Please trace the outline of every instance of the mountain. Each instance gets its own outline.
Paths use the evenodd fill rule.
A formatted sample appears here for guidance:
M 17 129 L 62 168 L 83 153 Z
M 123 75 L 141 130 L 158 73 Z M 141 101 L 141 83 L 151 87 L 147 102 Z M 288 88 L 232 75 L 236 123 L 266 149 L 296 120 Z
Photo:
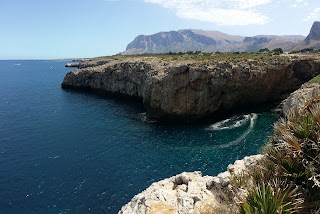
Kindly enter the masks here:
M 205 52 L 214 52 L 221 51 L 219 52 L 252 51 L 258 51 L 259 49 L 266 48 L 272 49 L 281 47 L 284 50 L 292 50 L 298 43 L 303 41 L 305 37 L 297 35 L 275 36 L 277 35 L 261 35 L 250 37 L 246 37 L 226 34 L 218 31 L 209 31 L 189 29 L 185 29 L 185 30 L 162 32 L 151 35 L 138 35 L 132 42 L 128 44 L 126 50 L 122 53 L 125 54 L 160 53 L 177 52 L 200 51 Z
M 305 41 L 308 43 L 310 43 L 315 40 L 318 41 L 320 41 L 320 22 L 314 22 L 309 34 L 306 38 Z
M 305 39 L 305 40 L 299 43 L 294 49 L 295 50 L 301 50 L 307 48 L 311 48 L 320 49 L 320 23 L 319 21 L 315 21 L 312 26 L 309 34 Z
M 242 51 L 246 51 L 255 52 L 263 48 L 267 48 L 271 50 L 275 49 L 276 48 L 281 48 L 286 51 L 288 51 L 292 49 L 300 42 L 305 38 L 304 36 L 296 35 L 286 35 L 282 36 L 272 35 L 259 35 L 257 36 L 249 37 L 245 37 L 241 46 L 242 48 L 241 52 Z

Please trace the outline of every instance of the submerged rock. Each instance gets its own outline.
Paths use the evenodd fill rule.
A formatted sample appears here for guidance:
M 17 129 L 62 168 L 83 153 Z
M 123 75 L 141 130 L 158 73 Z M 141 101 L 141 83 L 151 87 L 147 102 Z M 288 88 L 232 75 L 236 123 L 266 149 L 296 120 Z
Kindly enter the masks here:
M 94 90 L 105 93 L 126 95 L 141 98 L 147 111 L 149 117 L 157 119 L 180 119 L 191 120 L 209 116 L 219 111 L 225 112 L 241 108 L 250 108 L 254 106 L 272 102 L 279 102 L 299 87 L 306 81 L 320 73 L 320 62 L 314 59 L 293 60 L 272 58 L 266 61 L 252 60 L 209 61 L 179 60 L 166 61 L 159 57 L 129 57 L 120 59 L 112 58 L 93 61 L 81 64 L 81 69 L 71 72 L 66 75 L 62 84 L 62 88 L 78 88 Z
M 262 155 L 248 156 L 241 160 L 237 160 L 234 164 L 230 164 L 227 171 L 219 174 L 216 176 L 202 176 L 201 172 L 185 172 L 167 179 L 154 183 L 144 191 L 133 197 L 131 201 L 123 207 L 119 212 L 119 214 L 152 214 L 159 213 L 182 214 L 215 213 L 219 211 L 219 213 L 236 213 L 240 211 L 236 204 L 238 198 L 247 196 L 247 191 L 236 186 L 231 182 L 231 178 L 252 169 L 264 156 Z

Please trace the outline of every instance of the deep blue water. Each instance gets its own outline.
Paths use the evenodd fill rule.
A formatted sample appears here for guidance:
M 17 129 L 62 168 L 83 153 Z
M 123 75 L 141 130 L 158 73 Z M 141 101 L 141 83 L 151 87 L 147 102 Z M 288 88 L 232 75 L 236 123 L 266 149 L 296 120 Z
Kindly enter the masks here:
M 256 154 L 272 131 L 272 126 L 277 116 L 269 112 L 249 115 L 222 123 L 205 125 L 167 125 L 144 121 L 144 108 L 137 102 L 103 97 L 87 93 L 62 90 L 60 86 L 64 76 L 71 69 L 63 68 L 67 61 L 0 61 L 0 213 L 115 213 L 136 194 L 148 187 L 151 183 L 184 171 L 202 170 L 203 174 L 214 175 L 226 169 L 228 164 L 247 155 Z

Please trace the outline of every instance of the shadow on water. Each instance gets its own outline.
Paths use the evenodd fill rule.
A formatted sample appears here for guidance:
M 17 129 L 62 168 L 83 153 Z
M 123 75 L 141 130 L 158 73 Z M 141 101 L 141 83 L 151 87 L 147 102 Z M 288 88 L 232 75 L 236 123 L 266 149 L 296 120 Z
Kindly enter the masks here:
M 140 114 L 139 120 L 141 120 L 144 122 L 152 124 L 157 124 L 158 129 L 162 127 L 168 128 L 172 127 L 179 128 L 186 128 L 196 126 L 206 127 L 211 124 L 239 115 L 247 115 L 253 113 L 271 112 L 280 104 L 272 102 L 256 105 L 244 106 L 233 109 L 228 111 L 224 111 L 220 110 L 210 115 L 203 116 L 203 117 L 194 119 L 184 118 L 166 118 L 156 119 L 148 117 L 146 112 L 146 108 L 144 107 L 142 98 L 138 97 L 133 97 L 128 95 L 124 95 L 119 93 L 107 93 L 103 91 L 98 90 L 86 89 L 76 89 L 70 88 L 66 89 L 61 89 L 67 93 L 79 95 L 84 96 L 88 99 L 100 99 L 109 101 L 121 108 L 129 114 Z
M 87 99 L 96 99 L 107 100 L 111 102 L 116 105 L 120 105 L 118 106 L 123 108 L 134 112 L 139 113 L 145 112 L 145 109 L 143 105 L 142 100 L 141 98 L 128 96 L 120 94 L 103 93 L 103 92 L 96 91 L 85 89 L 63 89 L 61 90 L 67 93 L 77 95 L 77 97 L 83 97 Z
M 13 66 L 12 70 L 1 70 L 0 98 L 5 102 L 0 102 L 0 137 L 0 176 L 0 198 L 0 210 L 5 213 L 115 213 L 135 195 L 145 189 L 153 182 L 175 175 L 184 171 L 201 171 L 205 175 L 214 175 L 226 169 L 229 163 L 248 155 L 256 154 L 258 150 L 266 141 L 267 136 L 271 134 L 275 116 L 272 112 L 259 113 L 250 110 L 247 114 L 230 117 L 206 118 L 197 123 L 187 123 L 157 122 L 147 119 L 141 99 L 115 95 L 99 94 L 84 90 L 64 90 L 59 87 L 67 70 L 62 67 L 63 62 L 21 62 L 21 66 Z M 7 62 L 4 66 L 19 62 Z M 253 116 L 252 112 L 257 113 L 257 120 Z

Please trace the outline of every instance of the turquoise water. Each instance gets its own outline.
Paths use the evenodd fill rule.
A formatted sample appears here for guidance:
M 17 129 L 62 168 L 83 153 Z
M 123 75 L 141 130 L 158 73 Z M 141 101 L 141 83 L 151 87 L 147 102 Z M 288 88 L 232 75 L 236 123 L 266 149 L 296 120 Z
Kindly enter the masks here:
M 167 125 L 146 121 L 144 110 L 140 103 L 135 101 L 103 97 L 87 93 L 64 90 L 60 88 L 64 75 L 72 69 L 63 68 L 67 61 L 0 61 L 0 213 L 115 213 L 136 194 L 148 187 L 151 183 L 184 171 L 200 170 L 206 175 L 214 175 L 226 169 L 228 164 L 247 155 L 256 154 L 272 131 L 272 126 L 277 116 L 269 112 L 247 115 L 216 123 L 201 125 Z

